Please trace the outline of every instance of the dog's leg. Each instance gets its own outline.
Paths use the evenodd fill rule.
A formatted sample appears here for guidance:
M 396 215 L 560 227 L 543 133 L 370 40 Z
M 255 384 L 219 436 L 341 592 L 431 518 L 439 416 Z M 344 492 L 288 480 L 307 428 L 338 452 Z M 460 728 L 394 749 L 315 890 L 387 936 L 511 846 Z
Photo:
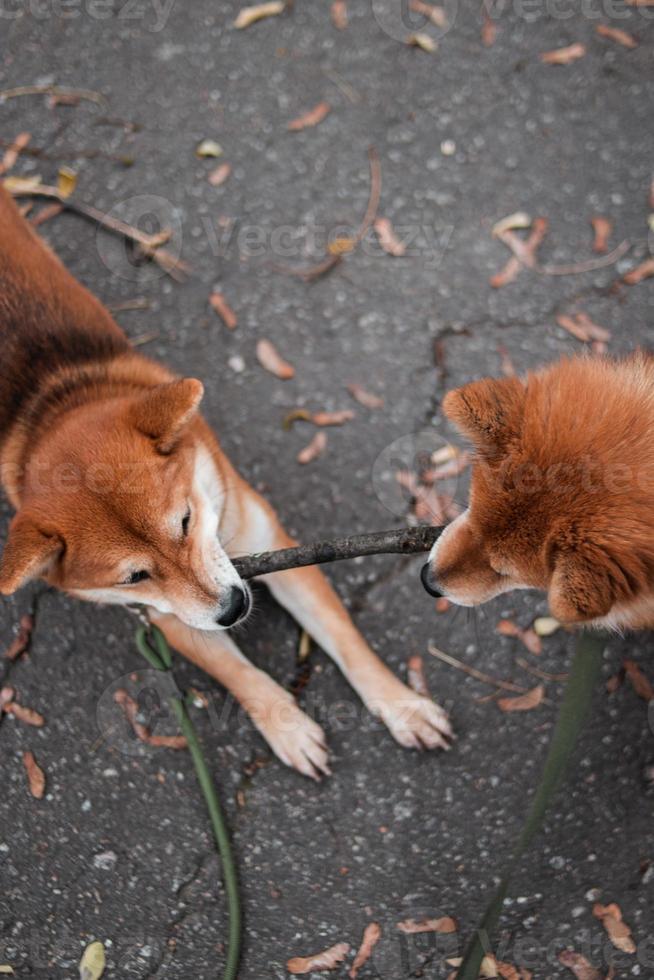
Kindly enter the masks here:
M 447 714 L 430 699 L 417 694 L 401 682 L 372 651 L 353 623 L 343 604 L 326 578 L 317 567 L 308 567 L 279 572 L 261 577 L 276 598 L 337 664 L 372 714 L 381 718 L 399 743 L 406 747 L 417 748 L 448 747 L 452 733 Z M 247 516 L 234 547 L 239 553 L 291 547 L 297 544 L 287 534 L 266 502 L 251 491 L 248 501 Z
M 264 672 L 258 669 L 245 658 L 231 638 L 224 632 L 203 632 L 191 629 L 173 615 L 162 615 L 151 609 L 151 618 L 162 630 L 170 644 L 186 657 L 216 679 L 230 692 L 249 715 L 254 723 L 281 761 L 302 773 L 318 780 L 322 773 L 329 775 L 328 754 L 323 730 L 296 705 L 293 697 Z

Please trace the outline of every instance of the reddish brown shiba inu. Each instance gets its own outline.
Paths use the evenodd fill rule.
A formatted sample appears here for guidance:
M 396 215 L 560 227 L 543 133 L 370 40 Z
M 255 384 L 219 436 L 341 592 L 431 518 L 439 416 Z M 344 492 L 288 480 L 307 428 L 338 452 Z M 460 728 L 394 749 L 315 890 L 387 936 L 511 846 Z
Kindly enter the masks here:
M 9 195 L 0 188 L 0 477 L 15 511 L 0 562 L 0 592 L 7 595 L 37 577 L 82 599 L 111 604 L 144 603 L 173 645 L 223 684 L 246 709 L 281 761 L 314 778 L 329 771 L 324 733 L 270 677 L 247 662 L 225 630 L 244 620 L 251 606 L 251 593 L 232 566 L 229 556 L 293 545 L 270 507 L 234 470 L 198 411 L 204 388 L 199 380 L 177 378 L 165 368 L 135 353 L 107 310 L 69 274 L 21 216 Z M 316 568 L 302 568 L 265 577 L 273 594 L 336 662 L 371 712 L 383 719 L 396 739 L 406 747 L 446 747 L 450 730 L 446 715 L 437 705 L 407 688 L 382 664 L 357 631 L 331 586 Z
M 525 377 L 476 381 L 446 395 L 442 410 L 476 446 L 478 459 L 473 470 L 469 508 L 448 527 L 437 542 L 422 574 L 427 591 L 444 595 L 460 605 L 474 606 L 513 588 L 546 589 L 552 614 L 566 624 L 584 623 L 616 629 L 654 627 L 654 357 L 639 352 L 623 360 L 582 356 L 562 361 Z

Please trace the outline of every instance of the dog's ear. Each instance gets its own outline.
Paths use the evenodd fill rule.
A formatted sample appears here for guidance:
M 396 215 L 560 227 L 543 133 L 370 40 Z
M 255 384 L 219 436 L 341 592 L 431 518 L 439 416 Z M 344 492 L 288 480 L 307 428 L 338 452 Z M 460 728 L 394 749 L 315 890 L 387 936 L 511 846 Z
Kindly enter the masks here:
M 140 432 L 153 440 L 159 453 L 167 454 L 173 450 L 183 431 L 196 414 L 204 392 L 204 387 L 199 380 L 189 378 L 159 385 L 140 397 L 132 406 L 130 412 L 131 421 Z
M 30 514 L 18 513 L 9 526 L 8 536 L 0 562 L 0 594 L 11 595 L 27 582 L 44 574 L 50 569 L 63 549 L 63 540 L 54 533 L 42 529 L 39 524 Z
M 554 569 L 549 588 L 548 597 L 550 611 L 555 618 L 564 623 L 582 623 L 608 615 L 616 599 L 616 576 L 621 579 L 623 574 L 616 568 L 608 555 L 598 548 L 577 548 L 558 552 L 555 559 Z
M 476 381 L 448 393 L 443 402 L 443 412 L 473 444 L 478 450 L 490 458 L 501 456 L 511 440 L 519 436 L 524 410 L 525 386 L 517 377 L 501 379 L 488 379 Z

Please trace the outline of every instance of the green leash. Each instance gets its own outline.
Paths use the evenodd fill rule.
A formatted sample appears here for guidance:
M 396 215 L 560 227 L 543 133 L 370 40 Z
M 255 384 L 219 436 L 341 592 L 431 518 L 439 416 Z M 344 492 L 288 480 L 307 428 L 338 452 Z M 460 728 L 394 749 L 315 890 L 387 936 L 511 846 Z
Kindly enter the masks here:
M 218 850 L 221 858 L 229 912 L 229 936 L 223 980 L 237 980 L 241 949 L 242 919 L 237 873 L 229 835 L 217 794 L 194 727 L 171 671 L 172 665 L 171 650 L 163 633 L 157 626 L 149 622 L 142 610 L 139 615 L 144 624 L 139 627 L 136 636 L 136 644 L 140 652 L 154 669 L 165 673 L 171 705 L 180 728 L 187 741 L 195 767 L 198 780 L 205 798 Z
M 574 658 L 541 779 L 524 826 L 508 862 L 508 867 L 479 924 L 456 975 L 456 980 L 478 980 L 482 960 L 489 951 L 485 943 L 497 927 L 512 875 L 520 859 L 542 824 L 549 804 L 559 788 L 575 746 L 588 714 L 593 693 L 601 669 L 601 657 L 605 642 L 600 635 L 582 632 L 577 642 Z

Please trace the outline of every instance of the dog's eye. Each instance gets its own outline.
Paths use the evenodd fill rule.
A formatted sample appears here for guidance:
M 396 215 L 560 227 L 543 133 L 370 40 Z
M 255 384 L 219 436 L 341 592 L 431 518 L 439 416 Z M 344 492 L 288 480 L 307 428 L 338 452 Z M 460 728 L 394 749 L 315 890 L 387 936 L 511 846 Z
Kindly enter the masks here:
M 150 573 L 145 570 L 141 570 L 130 574 L 123 584 L 126 585 L 135 585 L 146 580 L 150 579 Z
M 182 529 L 184 537 L 188 536 L 189 529 L 190 525 L 191 515 L 191 511 L 190 507 L 189 507 L 182 521 Z

